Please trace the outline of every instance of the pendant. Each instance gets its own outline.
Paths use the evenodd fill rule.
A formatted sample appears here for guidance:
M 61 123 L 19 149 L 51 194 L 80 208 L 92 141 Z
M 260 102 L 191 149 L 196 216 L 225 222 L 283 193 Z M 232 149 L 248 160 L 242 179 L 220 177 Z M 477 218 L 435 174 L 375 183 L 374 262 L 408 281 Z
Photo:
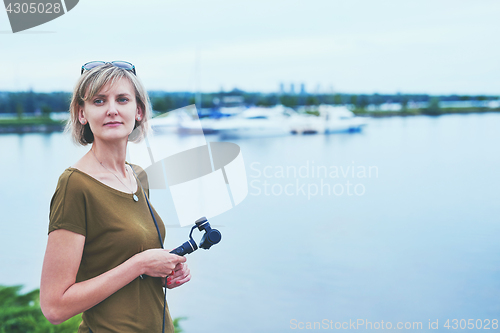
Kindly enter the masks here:
M 139 199 L 136 194 L 133 194 L 133 199 L 136 203 L 137 201 L 138 203 Z

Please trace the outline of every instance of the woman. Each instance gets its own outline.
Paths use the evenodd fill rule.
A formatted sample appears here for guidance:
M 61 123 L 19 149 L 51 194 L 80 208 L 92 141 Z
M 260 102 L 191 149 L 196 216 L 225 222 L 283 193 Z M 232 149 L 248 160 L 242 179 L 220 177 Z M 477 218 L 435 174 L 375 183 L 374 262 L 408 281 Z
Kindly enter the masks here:
M 70 120 L 68 125 L 76 142 L 83 145 L 92 144 L 90 151 L 61 175 L 50 208 L 49 236 L 43 265 L 40 292 L 40 302 L 43 313 L 51 323 L 58 324 L 78 314 L 83 312 L 79 333 L 124 332 L 162 332 L 163 317 L 165 321 L 165 332 L 174 332 L 167 306 L 164 314 L 164 295 L 162 287 L 175 288 L 190 280 L 190 272 L 185 263 L 186 259 L 161 248 L 159 234 L 163 240 L 165 236 L 165 226 L 153 208 L 150 212 L 143 188 L 148 188 L 146 174 L 139 167 L 128 164 L 125 159 L 128 140 L 139 141 L 145 136 L 151 111 L 147 93 L 135 75 L 135 66 L 125 62 L 92 62 L 82 66 L 82 74 L 75 88 L 70 107 Z M 155 216 L 158 229 L 151 215 Z

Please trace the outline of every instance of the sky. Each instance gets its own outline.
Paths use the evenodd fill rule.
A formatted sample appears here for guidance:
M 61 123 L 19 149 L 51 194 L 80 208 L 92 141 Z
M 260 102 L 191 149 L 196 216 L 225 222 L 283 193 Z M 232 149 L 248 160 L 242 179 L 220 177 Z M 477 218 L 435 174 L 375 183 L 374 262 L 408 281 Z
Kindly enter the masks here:
M 57 19 L 26 31 L 13 34 L 5 11 L 0 10 L 0 91 L 15 91 L 32 89 L 38 92 L 71 91 L 80 73 L 81 65 L 92 60 L 127 60 L 136 66 L 138 75 L 148 90 L 213 92 L 238 88 L 246 91 L 277 92 L 282 82 L 287 92 L 294 83 L 296 92 L 303 82 L 308 93 L 378 93 L 477 94 L 500 95 L 500 44 L 497 39 L 500 32 L 500 2 L 496 0 L 465 1 L 461 0 L 386 0 L 382 1 L 366 0 L 266 0 L 238 1 L 218 0 L 206 1 L 148 0 L 140 1 L 118 0 L 81 0 L 75 8 Z

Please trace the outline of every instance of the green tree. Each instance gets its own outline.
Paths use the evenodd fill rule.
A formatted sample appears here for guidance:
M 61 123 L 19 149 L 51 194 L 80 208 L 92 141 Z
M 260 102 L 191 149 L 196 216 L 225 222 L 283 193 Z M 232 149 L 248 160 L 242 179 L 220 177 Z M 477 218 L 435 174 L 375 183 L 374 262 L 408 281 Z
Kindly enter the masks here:
M 372 103 L 378 106 L 382 104 L 383 104 L 384 101 L 381 95 L 377 93 L 374 93 L 372 97 Z
M 23 117 L 24 110 L 22 104 L 20 103 L 19 102 L 16 106 L 16 111 L 17 117 L 18 119 L 22 119 Z
M 404 96 L 403 98 L 402 96 L 401 103 L 401 112 L 406 112 L 408 109 L 408 101 L 409 103 L 408 97 Z
M 334 104 L 335 95 L 331 94 L 327 94 L 323 95 L 319 95 L 315 96 L 318 98 L 318 104 Z
M 297 97 L 292 95 L 284 95 L 280 96 L 280 101 L 282 105 L 293 108 L 297 106 L 297 101 L 298 103 Z
M 41 107 L 42 115 L 44 118 L 49 118 L 52 111 L 52 108 L 51 107 L 47 105 L 44 105 Z
M 156 111 L 165 112 L 171 110 L 175 108 L 175 104 L 173 98 L 167 95 L 166 96 L 158 97 L 154 98 L 152 102 L 153 109 Z
M 361 109 L 365 109 L 368 104 L 367 98 L 365 96 L 361 95 L 357 98 L 357 108 Z
M 309 95 L 306 99 L 306 105 L 310 106 L 311 105 L 319 105 L 319 101 L 317 97 L 313 95 Z
M 442 111 L 440 105 L 439 106 L 440 101 L 438 97 L 432 97 L 429 102 L 428 107 L 423 109 L 422 112 L 423 113 L 427 115 L 438 115 L 442 114 Z
M 59 325 L 52 325 L 44 316 L 41 311 L 39 303 L 39 290 L 37 289 L 25 294 L 20 293 L 22 286 L 0 286 L 0 333 L 74 333 L 77 329 L 81 321 L 81 315 L 76 316 Z
M 174 333 L 181 333 L 185 331 L 180 327 L 180 321 L 185 320 L 188 318 L 186 317 L 180 317 L 173 319 L 174 331 Z
M 275 105 L 272 100 L 270 96 L 268 96 L 262 95 L 264 96 L 259 96 L 256 103 L 257 106 L 265 106 L 267 107 Z
M 58 325 L 51 324 L 44 316 L 40 308 L 39 295 L 39 289 L 23 294 L 19 293 L 23 286 L 0 286 L 0 333 L 75 333 L 82 320 L 81 314 L 73 317 L 66 321 Z M 183 332 L 179 322 L 186 319 L 185 317 L 180 317 L 173 320 L 175 333 L 179 333 Z
M 357 103 L 358 99 L 356 95 L 351 95 L 350 98 L 350 103 L 353 105 L 357 105 Z
M 164 98 L 158 97 L 152 101 L 152 104 L 153 110 L 163 112 L 167 111 L 168 106 Z
M 335 94 L 334 97 L 333 104 L 338 105 L 342 104 L 342 98 L 340 94 Z

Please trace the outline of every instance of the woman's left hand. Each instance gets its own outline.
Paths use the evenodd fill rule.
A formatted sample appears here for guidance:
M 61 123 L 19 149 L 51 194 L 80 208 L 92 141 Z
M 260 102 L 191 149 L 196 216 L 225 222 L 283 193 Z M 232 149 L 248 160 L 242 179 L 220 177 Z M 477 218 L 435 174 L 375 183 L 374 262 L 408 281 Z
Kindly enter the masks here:
M 164 277 L 163 279 L 162 277 L 163 283 L 163 285 L 167 287 L 168 289 L 172 289 L 178 287 L 187 282 L 191 279 L 190 271 L 186 263 L 178 263 L 174 269 L 174 273 L 171 275 L 167 277 L 166 282 Z

